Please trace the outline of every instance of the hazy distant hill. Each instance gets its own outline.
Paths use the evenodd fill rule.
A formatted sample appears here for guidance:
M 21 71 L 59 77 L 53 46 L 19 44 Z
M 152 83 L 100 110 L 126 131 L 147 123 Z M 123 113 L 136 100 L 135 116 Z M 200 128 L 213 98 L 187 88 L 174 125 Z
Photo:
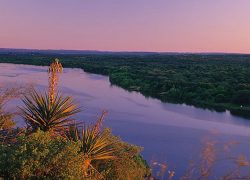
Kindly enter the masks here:
M 208 53 L 206 52 L 196 53 L 184 52 L 186 53 L 176 52 L 139 52 L 121 51 L 107 51 L 89 50 L 62 50 L 64 49 L 59 50 L 47 49 L 48 50 L 36 49 L 26 49 L 0 48 L 0 54 L 21 54 L 25 53 L 44 54 L 59 54 L 64 55 L 62 54 L 68 55 L 72 54 L 73 55 L 77 55 L 100 54 L 106 54 L 113 55 L 111 54 L 128 55 L 152 55 L 156 54 L 167 55 L 183 55 L 187 54 L 188 55 L 192 54 L 209 55 L 219 55 L 228 54 L 226 55 L 233 54 L 241 54 L 239 53 L 226 53 L 212 52 Z
M 0 48 L 0 53 L 3 54 L 16 53 L 18 54 L 23 53 L 27 53 L 44 54 L 79 54 L 83 55 L 92 54 L 128 54 L 135 54 L 139 55 L 148 54 L 160 54 L 156 52 L 125 52 L 127 51 L 121 52 L 104 51 L 90 50 L 55 50 L 47 49 L 49 50 L 31 49 L 18 49 L 4 48 Z M 170 54 L 180 54 L 178 53 L 167 53 Z

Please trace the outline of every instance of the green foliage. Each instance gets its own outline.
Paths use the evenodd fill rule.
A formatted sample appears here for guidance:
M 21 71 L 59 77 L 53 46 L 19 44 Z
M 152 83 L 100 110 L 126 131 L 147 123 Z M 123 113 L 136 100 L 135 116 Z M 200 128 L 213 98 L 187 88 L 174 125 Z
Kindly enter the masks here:
M 27 53 L 19 54 L 0 54 L 0 62 L 4 62 L 39 65 L 49 65 L 49 59 L 59 57 L 64 65 L 64 67 L 81 68 L 88 72 L 108 75 L 112 84 L 120 86 L 130 91 L 140 91 L 143 95 L 153 97 L 162 100 L 163 102 L 184 103 L 199 107 L 210 108 L 221 111 L 227 109 L 239 115 L 250 116 L 250 104 L 248 100 L 244 100 L 246 96 L 249 99 L 249 95 L 240 91 L 250 91 L 250 55 L 224 54 L 220 55 L 192 54 L 176 54 L 136 53 L 82 54 L 51 54 L 44 52 L 40 54 L 32 54 Z M 239 108 L 243 104 L 245 108 Z
M 82 175 L 82 166 L 81 166 L 83 158 L 79 153 L 80 147 L 79 143 L 71 141 L 66 140 L 60 137 L 53 137 L 47 132 L 43 132 L 39 130 L 38 131 L 28 136 L 24 136 L 18 137 L 17 142 L 11 145 L 0 145 L 0 175 L 3 177 L 20 178 L 24 179 L 31 178 L 57 178 L 73 178 L 71 177 L 80 178 Z
M 36 92 L 37 91 L 32 91 L 29 96 L 25 96 L 23 100 L 23 102 L 25 106 L 24 108 L 20 108 L 22 111 L 22 115 L 27 124 L 34 130 L 38 129 L 39 128 L 43 131 L 58 131 L 60 132 L 62 130 L 71 123 L 73 122 L 72 115 L 76 114 L 79 110 L 73 102 L 72 98 L 71 97 L 67 97 L 65 98 L 58 94 L 56 96 L 53 102 L 51 104 L 50 99 L 48 94 L 43 95 Z
M 51 133 L 39 130 L 29 135 L 16 136 L 18 137 L 15 143 L 5 144 L 0 145 L 0 177 L 16 178 L 21 179 L 35 178 L 52 179 L 50 178 L 62 179 L 67 178 L 82 179 L 83 177 L 92 179 L 100 177 L 112 180 L 121 179 L 143 179 L 150 171 L 146 163 L 139 154 L 141 150 L 141 148 L 124 142 L 110 133 L 110 131 L 104 131 L 102 135 L 98 135 L 94 138 L 88 135 L 90 139 L 85 142 L 81 140 L 74 141 L 58 136 L 54 137 Z M 106 150 L 99 151 L 100 147 L 106 147 Z M 93 142 L 96 137 L 99 144 Z M 105 139 L 100 138 L 100 136 L 105 137 Z M 107 143 L 110 147 L 107 148 Z M 87 166 L 85 162 L 89 163 Z

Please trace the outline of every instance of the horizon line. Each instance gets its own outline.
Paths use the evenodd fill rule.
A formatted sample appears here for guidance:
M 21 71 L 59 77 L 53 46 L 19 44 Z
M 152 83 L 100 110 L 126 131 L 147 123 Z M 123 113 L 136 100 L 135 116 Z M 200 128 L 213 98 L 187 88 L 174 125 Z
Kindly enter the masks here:
M 0 47 L 0 50 L 25 50 L 42 51 L 80 51 L 78 52 L 83 51 L 95 52 L 112 53 L 152 53 L 161 54 L 165 53 L 174 54 L 174 53 L 179 54 L 231 54 L 246 55 L 250 55 L 250 53 L 232 52 L 214 51 L 149 51 L 137 50 L 133 51 L 127 50 L 103 50 L 85 49 L 52 49 L 40 48 L 42 49 L 34 48 L 12 48 Z

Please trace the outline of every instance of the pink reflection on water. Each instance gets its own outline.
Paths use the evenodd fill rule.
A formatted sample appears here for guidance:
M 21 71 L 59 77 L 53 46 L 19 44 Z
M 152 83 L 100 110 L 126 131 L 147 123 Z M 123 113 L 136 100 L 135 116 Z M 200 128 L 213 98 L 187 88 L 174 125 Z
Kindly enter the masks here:
M 85 110 L 77 116 L 86 120 L 86 114 L 94 120 L 98 114 L 104 109 L 109 110 L 109 119 L 115 119 L 115 121 L 132 121 L 169 126 L 183 127 L 189 129 L 196 129 L 209 131 L 212 130 L 216 130 L 222 133 L 239 135 L 244 136 L 250 136 L 250 122 L 242 118 L 236 117 L 227 112 L 223 113 L 213 112 L 208 110 L 198 109 L 191 106 L 162 103 L 157 100 L 145 97 L 139 93 L 134 92 L 130 93 L 122 89 L 115 86 L 111 86 L 107 77 L 86 73 L 80 69 L 68 69 L 66 68 L 60 77 L 59 84 L 59 90 L 66 94 L 73 95 L 80 106 Z M 25 65 L 0 64 L 0 83 L 9 84 L 19 84 L 32 83 L 41 89 L 46 89 L 48 81 L 47 67 L 41 67 Z

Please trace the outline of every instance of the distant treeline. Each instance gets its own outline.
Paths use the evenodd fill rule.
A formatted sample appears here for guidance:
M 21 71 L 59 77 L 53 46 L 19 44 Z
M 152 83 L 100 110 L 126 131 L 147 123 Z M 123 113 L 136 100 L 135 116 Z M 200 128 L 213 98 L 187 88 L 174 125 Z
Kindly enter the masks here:
M 219 111 L 229 110 L 234 114 L 242 116 L 250 117 L 250 55 L 230 54 L 158 54 L 150 53 L 128 54 L 124 53 L 92 54 L 64 54 L 66 55 L 54 53 L 44 54 L 25 52 L 27 53 L 10 53 L 0 54 L 0 62 L 3 63 L 29 64 L 34 65 L 49 65 L 52 58 L 59 58 L 65 67 L 74 68 L 82 68 L 87 72 L 108 75 L 112 84 L 119 86 L 130 91 L 138 91 L 147 97 L 151 97 L 159 99 L 164 102 L 180 103 L 184 103 L 198 107 L 213 109 Z

